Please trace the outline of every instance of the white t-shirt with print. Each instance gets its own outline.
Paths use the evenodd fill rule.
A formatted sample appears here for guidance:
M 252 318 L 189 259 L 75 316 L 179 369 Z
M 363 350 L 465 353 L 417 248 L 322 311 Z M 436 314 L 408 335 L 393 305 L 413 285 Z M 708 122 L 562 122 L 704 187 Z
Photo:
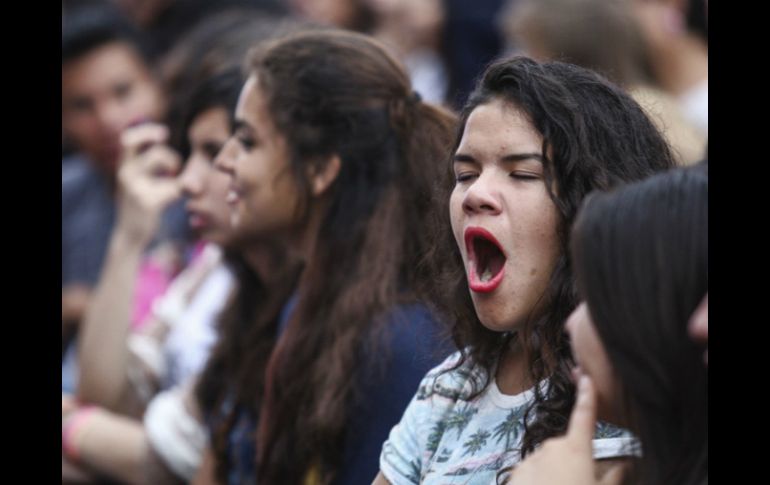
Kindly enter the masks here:
M 506 395 L 501 393 L 494 379 L 480 395 L 469 401 L 473 383 L 483 384 L 484 370 L 474 367 L 467 361 L 455 370 L 443 373 L 458 361 L 460 353 L 456 352 L 426 375 L 400 421 L 391 431 L 380 456 L 380 469 L 392 485 L 411 484 L 447 485 L 452 484 L 495 484 L 498 471 L 519 462 L 526 407 L 535 398 L 533 388 L 516 395 Z M 593 442 L 594 458 L 599 459 L 638 454 L 637 442 L 628 431 L 603 423 L 597 423 L 597 430 Z M 548 381 L 542 381 L 540 390 L 545 390 Z

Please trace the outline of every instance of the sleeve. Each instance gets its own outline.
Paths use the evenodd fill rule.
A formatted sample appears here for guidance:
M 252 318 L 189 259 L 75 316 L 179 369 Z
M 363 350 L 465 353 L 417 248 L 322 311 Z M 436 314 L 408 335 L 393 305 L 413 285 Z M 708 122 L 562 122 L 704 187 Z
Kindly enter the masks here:
M 188 304 L 187 295 L 191 288 L 200 277 L 197 270 L 193 271 L 194 266 L 190 266 L 179 274 L 170 284 L 165 293 L 153 301 L 149 321 L 128 336 L 128 345 L 130 362 L 128 368 L 128 379 L 142 402 L 148 403 L 164 380 L 169 370 L 164 348 L 170 329 L 182 316 Z
M 144 423 L 149 443 L 153 450 L 174 473 L 188 481 L 192 480 L 200 464 L 208 439 L 205 425 L 199 415 L 194 399 L 192 381 L 190 385 L 177 387 L 159 394 L 151 402 L 144 417 Z
M 126 368 L 126 376 L 139 402 L 145 405 L 150 401 L 160 387 L 162 378 L 168 372 L 161 342 L 153 335 L 148 333 L 129 334 L 127 341 L 129 359 Z M 156 326 L 163 325 L 157 322 Z
M 390 483 L 394 485 L 411 484 L 419 484 L 423 467 L 423 451 L 427 448 L 422 441 L 426 434 L 421 432 L 421 422 L 426 411 L 426 401 L 419 401 L 416 394 L 403 414 L 400 422 L 393 427 L 387 439 L 383 445 L 379 462 L 380 470 Z
M 637 438 L 629 431 L 604 422 L 597 422 L 595 435 L 592 441 L 594 459 L 604 459 L 626 457 L 632 456 L 637 457 L 641 457 L 641 447 Z

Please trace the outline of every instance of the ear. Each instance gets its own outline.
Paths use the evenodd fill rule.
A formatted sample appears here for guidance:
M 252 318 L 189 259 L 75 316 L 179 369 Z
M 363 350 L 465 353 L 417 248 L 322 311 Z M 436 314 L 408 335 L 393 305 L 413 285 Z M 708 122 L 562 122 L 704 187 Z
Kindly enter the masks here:
M 338 155 L 334 153 L 323 166 L 311 166 L 309 176 L 311 184 L 312 196 L 314 197 L 318 197 L 324 194 L 336 179 L 338 177 L 341 167 L 341 161 Z

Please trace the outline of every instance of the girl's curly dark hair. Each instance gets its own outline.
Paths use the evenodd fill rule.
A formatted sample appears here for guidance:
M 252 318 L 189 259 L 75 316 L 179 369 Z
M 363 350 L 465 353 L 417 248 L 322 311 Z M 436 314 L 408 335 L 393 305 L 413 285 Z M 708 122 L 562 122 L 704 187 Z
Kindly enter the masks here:
M 455 181 L 450 160 L 440 181 L 432 233 L 437 240 L 424 262 L 433 276 L 425 289 L 452 327 L 453 339 L 462 353 L 458 366 L 469 359 L 486 371 L 488 379 L 476 388 L 476 395 L 482 392 L 493 377 L 491 373 L 506 345 L 516 338 L 526 351 L 529 373 L 533 383 L 549 378 L 549 385 L 544 393 L 535 385 L 535 400 L 528 410 L 521 454 L 526 455 L 545 439 L 560 434 L 565 430 L 574 400 L 574 386 L 569 376 L 573 362 L 564 323 L 578 302 L 568 247 L 570 231 L 582 199 L 593 189 L 606 189 L 630 181 L 641 179 L 674 166 L 674 159 L 665 139 L 639 105 L 621 89 L 594 72 L 577 66 L 559 62 L 540 63 L 525 57 L 515 57 L 494 62 L 486 70 L 462 111 L 460 127 L 455 139 L 453 153 L 458 148 L 467 119 L 475 107 L 500 99 L 524 113 L 543 138 L 544 170 L 546 186 L 560 216 L 558 235 L 562 251 L 541 300 L 546 303 L 544 312 L 530 317 L 517 332 L 500 333 L 489 330 L 479 321 L 471 299 L 461 255 L 452 233 L 447 206 Z

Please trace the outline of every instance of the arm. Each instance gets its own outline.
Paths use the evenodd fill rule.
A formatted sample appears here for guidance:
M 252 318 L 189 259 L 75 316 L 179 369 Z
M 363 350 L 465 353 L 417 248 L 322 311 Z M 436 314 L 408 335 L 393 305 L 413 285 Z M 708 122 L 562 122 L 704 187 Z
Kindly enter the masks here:
M 140 422 L 121 416 L 115 415 L 101 408 L 80 408 L 63 418 L 62 429 L 63 458 L 68 462 L 100 475 L 110 476 L 131 484 L 142 483 L 142 461 L 147 445 Z
M 216 485 L 218 482 L 215 477 L 215 459 L 211 449 L 209 446 L 204 453 L 200 468 L 191 482 L 191 485 Z
M 184 481 L 170 470 L 151 445 L 141 422 L 115 414 L 100 408 L 81 408 L 66 412 L 63 398 L 63 442 L 62 475 L 74 480 L 95 475 L 111 477 L 132 484 L 177 484 Z
M 119 173 L 120 197 L 118 223 L 112 235 L 102 276 L 86 313 L 79 344 L 79 380 L 78 395 L 81 400 L 100 404 L 119 411 L 129 389 L 126 372 L 128 357 L 126 342 L 130 327 L 135 282 L 143 252 L 160 223 L 160 217 L 165 207 L 179 195 L 179 188 L 175 179 L 156 177 L 158 171 L 175 172 L 179 164 L 178 157 L 165 146 L 159 145 L 167 138 L 167 130 L 159 125 L 144 125 L 127 130 L 122 137 L 124 156 Z M 152 148 L 141 152 L 142 147 L 155 143 Z

